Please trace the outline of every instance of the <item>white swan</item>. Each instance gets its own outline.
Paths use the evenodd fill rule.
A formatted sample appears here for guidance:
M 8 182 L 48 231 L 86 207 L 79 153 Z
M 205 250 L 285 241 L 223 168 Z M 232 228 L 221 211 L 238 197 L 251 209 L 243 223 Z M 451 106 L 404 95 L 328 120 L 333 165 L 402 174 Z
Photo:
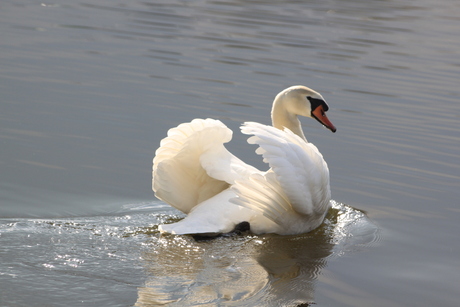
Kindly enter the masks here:
M 228 151 L 223 145 L 232 139 L 232 131 L 219 120 L 207 119 L 196 119 L 169 130 L 167 137 L 162 140 L 153 160 L 153 174 L 152 187 L 156 197 L 187 214 L 184 219 L 176 223 L 160 225 L 159 231 L 175 234 L 194 234 L 213 235 L 230 232 L 240 225 L 249 225 L 251 232 L 256 234 L 275 233 L 283 235 L 309 232 L 321 224 L 330 206 L 329 170 L 321 154 L 313 144 L 307 142 L 302 130 L 298 115 L 315 118 L 333 132 L 337 131 L 325 114 L 328 109 L 328 105 L 320 94 L 304 86 L 293 86 L 282 91 L 275 98 L 271 112 L 273 127 L 247 121 L 241 128 L 243 134 L 254 135 L 248 139 L 249 144 L 258 144 L 257 153 L 263 156 L 264 160 L 270 167 L 269 171 L 263 172 L 243 162 Z

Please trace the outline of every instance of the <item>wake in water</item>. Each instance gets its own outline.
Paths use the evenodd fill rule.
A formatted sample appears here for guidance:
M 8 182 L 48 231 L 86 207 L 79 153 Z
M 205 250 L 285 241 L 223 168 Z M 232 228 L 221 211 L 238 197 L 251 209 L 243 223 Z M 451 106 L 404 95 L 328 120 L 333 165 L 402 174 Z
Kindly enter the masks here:
M 328 262 L 337 257 L 366 248 L 378 240 L 378 228 L 364 213 L 349 206 L 332 201 L 332 206 L 322 226 L 312 232 L 297 236 L 264 235 L 260 236 L 249 235 L 219 238 L 205 242 L 198 242 L 189 236 L 160 235 L 157 225 L 182 218 L 181 214 L 157 203 L 127 205 L 115 215 L 54 219 L 0 219 L 0 238 L 2 261 L 0 265 L 0 282 L 3 293 L 19 293 L 11 290 L 21 287 L 21 293 L 1 297 L 0 305 L 37 305 L 53 302 L 77 306 L 92 304 L 116 306 L 149 306 L 163 304 L 178 306 L 197 304 L 212 304 L 270 306 L 274 305 L 293 306 L 314 302 L 314 282 Z

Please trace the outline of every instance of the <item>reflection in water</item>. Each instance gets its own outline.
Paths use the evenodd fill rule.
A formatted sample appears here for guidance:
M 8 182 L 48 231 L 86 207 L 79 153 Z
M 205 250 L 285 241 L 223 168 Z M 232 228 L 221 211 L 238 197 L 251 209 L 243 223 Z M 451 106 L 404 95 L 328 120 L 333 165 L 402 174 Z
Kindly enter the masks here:
M 377 239 L 378 229 L 362 212 L 345 205 L 333 201 L 333 206 L 322 226 L 311 233 L 298 236 L 283 236 L 273 235 L 220 238 L 211 241 L 197 242 L 187 236 L 174 236 L 168 235 L 155 238 L 151 249 L 142 254 L 149 277 L 143 287 L 139 288 L 137 306 L 167 305 L 196 305 L 201 304 L 224 305 L 283 306 L 295 306 L 314 302 L 314 283 L 329 258 L 351 251 L 355 251 L 361 246 L 366 246 Z

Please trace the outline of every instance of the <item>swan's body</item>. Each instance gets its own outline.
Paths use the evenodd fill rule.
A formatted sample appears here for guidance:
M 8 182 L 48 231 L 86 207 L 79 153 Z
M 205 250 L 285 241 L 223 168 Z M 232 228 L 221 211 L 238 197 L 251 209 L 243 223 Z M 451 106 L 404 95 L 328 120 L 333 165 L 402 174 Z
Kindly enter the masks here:
M 254 135 L 248 139 L 248 143 L 260 145 L 257 151 L 271 167 L 268 171 L 263 172 L 243 162 L 228 151 L 224 146 L 232 138 L 232 131 L 218 120 L 208 119 L 197 119 L 169 130 L 167 138 L 163 139 L 153 161 L 153 176 L 152 187 L 156 197 L 187 214 L 185 218 L 177 223 L 160 225 L 160 231 L 176 234 L 216 234 L 229 232 L 242 222 L 248 222 L 252 233 L 298 234 L 311 231 L 321 224 L 330 205 L 329 169 L 321 154 L 313 144 L 307 142 L 303 133 L 297 116 L 314 117 L 334 133 L 336 129 L 325 116 L 328 106 L 320 94 L 304 86 L 293 86 L 279 93 L 274 100 L 272 111 L 273 127 L 247 121 L 241 128 L 243 134 Z

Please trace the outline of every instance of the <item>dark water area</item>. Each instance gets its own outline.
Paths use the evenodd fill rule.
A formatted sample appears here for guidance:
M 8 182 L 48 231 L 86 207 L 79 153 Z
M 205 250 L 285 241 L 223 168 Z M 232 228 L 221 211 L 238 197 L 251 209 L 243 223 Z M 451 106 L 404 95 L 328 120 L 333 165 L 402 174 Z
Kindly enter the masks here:
M 209 306 L 294 306 L 310 303 L 321 306 L 458 306 L 460 277 L 459 243 L 460 195 L 460 42 L 458 38 L 460 3 L 454 0 L 428 1 L 323 1 L 319 4 L 299 1 L 63 1 L 5 0 L 0 3 L 0 306 L 182 306 L 202 304 Z M 199 243 L 188 237 L 160 236 L 157 225 L 184 216 L 155 198 L 151 189 L 151 166 L 154 152 L 169 128 L 198 117 L 220 119 L 235 132 L 228 149 L 243 160 L 261 169 L 267 168 L 238 128 L 244 120 L 269 124 L 271 103 L 278 91 L 295 84 L 307 85 L 322 94 L 331 108 L 327 114 L 338 130 L 334 135 L 309 119 L 302 119 L 305 135 L 322 153 L 329 165 L 334 206 L 321 228 L 301 236 L 244 236 Z

